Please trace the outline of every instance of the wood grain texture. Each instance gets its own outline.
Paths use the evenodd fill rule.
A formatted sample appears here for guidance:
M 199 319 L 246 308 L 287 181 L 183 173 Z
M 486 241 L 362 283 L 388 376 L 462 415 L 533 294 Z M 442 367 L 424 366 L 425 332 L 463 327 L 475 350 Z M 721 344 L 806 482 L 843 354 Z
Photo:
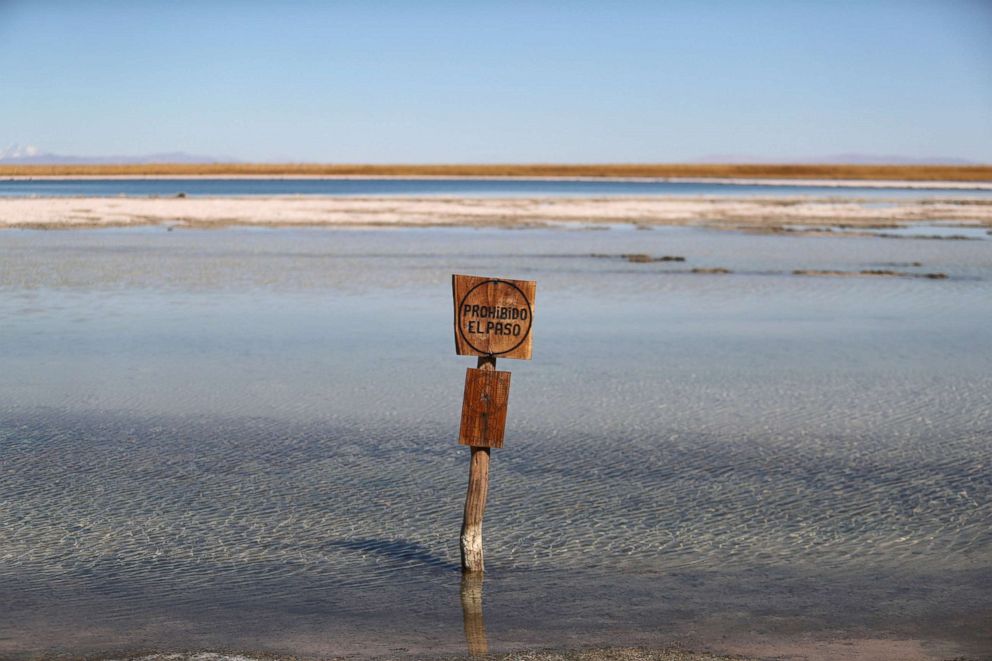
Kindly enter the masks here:
M 492 369 L 477 369 L 467 368 L 466 375 L 459 438 L 459 444 L 477 447 L 503 448 L 511 373 Z
M 536 282 L 477 276 L 454 274 L 452 278 L 454 309 L 454 329 L 456 352 L 460 355 L 492 356 L 527 360 L 531 359 L 536 288 Z

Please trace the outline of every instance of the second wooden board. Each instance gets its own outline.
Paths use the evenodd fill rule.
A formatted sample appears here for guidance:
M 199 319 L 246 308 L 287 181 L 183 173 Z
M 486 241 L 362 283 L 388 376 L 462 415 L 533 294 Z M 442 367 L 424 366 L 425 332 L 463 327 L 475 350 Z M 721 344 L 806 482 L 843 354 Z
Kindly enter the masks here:
M 479 447 L 501 448 L 503 446 L 511 372 L 467 368 L 459 440 L 459 444 Z

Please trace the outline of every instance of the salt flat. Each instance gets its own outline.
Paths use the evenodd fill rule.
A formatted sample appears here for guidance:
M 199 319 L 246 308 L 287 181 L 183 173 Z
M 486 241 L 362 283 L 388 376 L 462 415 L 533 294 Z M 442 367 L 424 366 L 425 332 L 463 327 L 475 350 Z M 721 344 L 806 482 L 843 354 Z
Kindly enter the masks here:
M 473 198 L 437 196 L 425 197 L 255 196 L 251 197 L 18 197 L 0 198 L 0 227 L 59 228 L 171 224 L 194 227 L 245 226 L 468 226 L 511 227 L 627 223 L 639 225 L 683 225 L 741 229 L 768 230 L 797 225 L 866 227 L 938 220 L 992 226 L 992 200 L 975 198 L 898 199 L 889 201 L 876 199 L 789 197 L 600 197 Z

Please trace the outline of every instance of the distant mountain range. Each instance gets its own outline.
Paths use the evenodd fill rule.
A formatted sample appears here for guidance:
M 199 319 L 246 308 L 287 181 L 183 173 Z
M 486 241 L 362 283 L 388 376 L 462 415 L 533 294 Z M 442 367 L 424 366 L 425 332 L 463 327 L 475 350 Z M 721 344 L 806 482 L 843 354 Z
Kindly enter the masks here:
M 190 154 L 183 152 L 170 152 L 133 156 L 79 156 L 55 154 L 43 151 L 32 145 L 15 145 L 0 149 L 0 163 L 14 165 L 105 164 L 173 164 L 198 164 L 226 162 L 237 162 L 233 159 L 219 159 L 214 157 Z

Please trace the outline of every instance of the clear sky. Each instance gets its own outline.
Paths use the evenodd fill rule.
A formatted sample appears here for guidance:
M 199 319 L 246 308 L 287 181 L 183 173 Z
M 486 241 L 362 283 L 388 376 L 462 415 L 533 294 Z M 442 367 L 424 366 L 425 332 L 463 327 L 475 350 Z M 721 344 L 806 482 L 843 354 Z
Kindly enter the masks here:
M 0 0 L 0 147 L 17 142 L 60 154 L 95 155 L 181 151 L 246 160 L 355 162 L 674 162 L 722 154 L 788 159 L 853 152 L 914 157 L 953 157 L 992 163 L 992 0 L 937 0 L 624 2 L 400 1 L 357 0 L 353 2 L 91 1 Z

